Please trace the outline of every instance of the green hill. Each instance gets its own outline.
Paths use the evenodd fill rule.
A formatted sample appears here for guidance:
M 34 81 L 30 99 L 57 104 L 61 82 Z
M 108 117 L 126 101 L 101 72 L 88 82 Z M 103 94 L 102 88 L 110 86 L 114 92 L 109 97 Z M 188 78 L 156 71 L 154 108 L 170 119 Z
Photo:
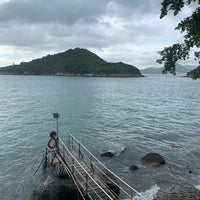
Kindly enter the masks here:
M 188 78 L 189 77 L 192 77 L 194 79 L 200 78 L 200 66 L 198 66 L 198 67 L 191 71 L 187 73 Z
M 142 76 L 139 70 L 135 67 L 131 65 L 125 64 L 121 62 L 115 63 L 110 63 L 105 61 L 99 57 L 95 54 L 85 49 L 75 48 L 76 49 L 71 49 L 64 52 L 53 55 L 48 55 L 42 58 L 36 59 L 29 62 L 23 62 L 18 65 L 14 65 L 0 68 L 0 74 L 21 74 L 26 75 L 24 74 L 31 75 L 68 75 L 91 76 L 123 76 L 140 77 Z

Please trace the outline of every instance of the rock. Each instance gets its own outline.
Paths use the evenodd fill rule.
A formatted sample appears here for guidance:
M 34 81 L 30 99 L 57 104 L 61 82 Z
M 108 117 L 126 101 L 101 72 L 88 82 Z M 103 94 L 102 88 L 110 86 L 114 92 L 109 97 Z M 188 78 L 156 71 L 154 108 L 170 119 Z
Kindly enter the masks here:
M 154 199 L 155 200 L 200 200 L 200 191 L 193 186 L 189 185 L 178 185 L 180 186 L 171 187 L 170 189 L 166 190 L 161 190 L 159 191 Z
M 139 166 L 137 166 L 133 164 L 134 165 L 132 165 L 129 167 L 130 171 L 135 171 L 140 168 L 137 167 Z
M 107 185 L 111 191 L 117 195 L 118 197 L 120 194 L 120 188 L 116 185 L 112 183 L 107 183 Z
M 68 199 L 73 200 L 77 200 L 79 199 L 78 192 L 76 187 L 70 179 L 68 179 L 62 180 L 57 177 L 53 176 L 48 176 L 46 180 L 41 183 L 33 192 L 30 198 L 30 200 L 64 200 Z
M 113 156 L 118 156 L 125 152 L 126 148 L 123 146 L 118 146 L 114 147 L 109 151 L 115 155 Z
M 101 153 L 100 156 L 105 157 L 113 157 L 114 155 L 112 152 L 108 151 L 109 152 Z
M 142 162 L 145 164 L 152 164 L 156 166 L 159 166 L 165 164 L 165 160 L 164 159 L 160 154 L 156 153 L 150 153 L 146 155 L 142 158 Z
M 116 146 L 112 148 L 105 152 L 100 154 L 100 156 L 105 157 L 109 157 L 118 156 L 122 154 L 127 149 L 123 146 Z

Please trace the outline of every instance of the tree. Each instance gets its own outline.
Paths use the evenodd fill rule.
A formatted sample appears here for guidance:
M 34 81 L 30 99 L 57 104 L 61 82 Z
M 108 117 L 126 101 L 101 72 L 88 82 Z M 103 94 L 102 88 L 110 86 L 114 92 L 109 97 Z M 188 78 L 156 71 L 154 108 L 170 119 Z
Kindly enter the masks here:
M 175 17 L 180 11 L 181 11 L 183 7 L 192 4 L 196 6 L 193 11 L 192 15 L 185 18 L 181 21 L 175 29 L 176 30 L 180 30 L 184 35 L 184 41 L 181 43 L 173 44 L 172 46 L 166 47 L 161 51 L 159 53 L 162 57 L 156 61 L 159 62 L 157 63 L 164 64 L 164 68 L 163 73 L 171 73 L 175 75 L 176 74 L 176 70 L 175 65 L 178 60 L 185 60 L 189 58 L 191 53 L 191 49 L 193 48 L 195 49 L 194 56 L 196 61 L 197 59 L 200 66 L 200 50 L 199 52 L 200 45 L 200 8 L 199 3 L 200 5 L 200 0 L 162 0 L 164 1 L 160 4 L 162 5 L 160 18 L 161 18 L 165 17 L 168 13 L 168 11 L 172 10 Z M 199 72 L 200 70 L 196 70 L 195 73 L 190 74 L 191 77 L 195 79 L 200 77 L 200 73 Z

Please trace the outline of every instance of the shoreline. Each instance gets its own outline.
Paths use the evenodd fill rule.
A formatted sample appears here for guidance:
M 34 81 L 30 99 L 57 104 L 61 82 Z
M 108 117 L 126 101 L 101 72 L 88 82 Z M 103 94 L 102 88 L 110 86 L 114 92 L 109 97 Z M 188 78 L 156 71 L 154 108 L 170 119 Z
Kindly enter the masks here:
M 145 77 L 145 76 L 141 74 L 142 75 L 136 74 L 137 75 L 127 74 L 76 74 L 64 73 L 48 74 L 36 74 L 20 73 L 1 73 L 0 71 L 0 75 L 16 75 L 33 76 L 60 76 L 77 77 L 115 77 L 124 78 L 122 77 L 127 78 L 138 78 Z

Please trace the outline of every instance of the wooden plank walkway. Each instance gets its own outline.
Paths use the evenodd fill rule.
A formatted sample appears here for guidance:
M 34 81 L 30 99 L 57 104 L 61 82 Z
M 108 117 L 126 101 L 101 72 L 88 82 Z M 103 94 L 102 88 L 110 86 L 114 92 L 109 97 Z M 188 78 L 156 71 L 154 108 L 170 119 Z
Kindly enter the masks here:
M 55 150 L 55 156 L 59 161 L 63 170 L 67 172 L 70 177 L 72 178 L 78 189 L 83 198 L 87 200 L 118 200 L 126 198 L 131 199 L 136 195 L 142 200 L 147 200 L 142 195 L 135 190 L 109 170 L 97 159 L 77 140 L 74 136 L 70 135 L 69 139 L 69 143 L 67 147 L 59 138 L 59 150 Z

